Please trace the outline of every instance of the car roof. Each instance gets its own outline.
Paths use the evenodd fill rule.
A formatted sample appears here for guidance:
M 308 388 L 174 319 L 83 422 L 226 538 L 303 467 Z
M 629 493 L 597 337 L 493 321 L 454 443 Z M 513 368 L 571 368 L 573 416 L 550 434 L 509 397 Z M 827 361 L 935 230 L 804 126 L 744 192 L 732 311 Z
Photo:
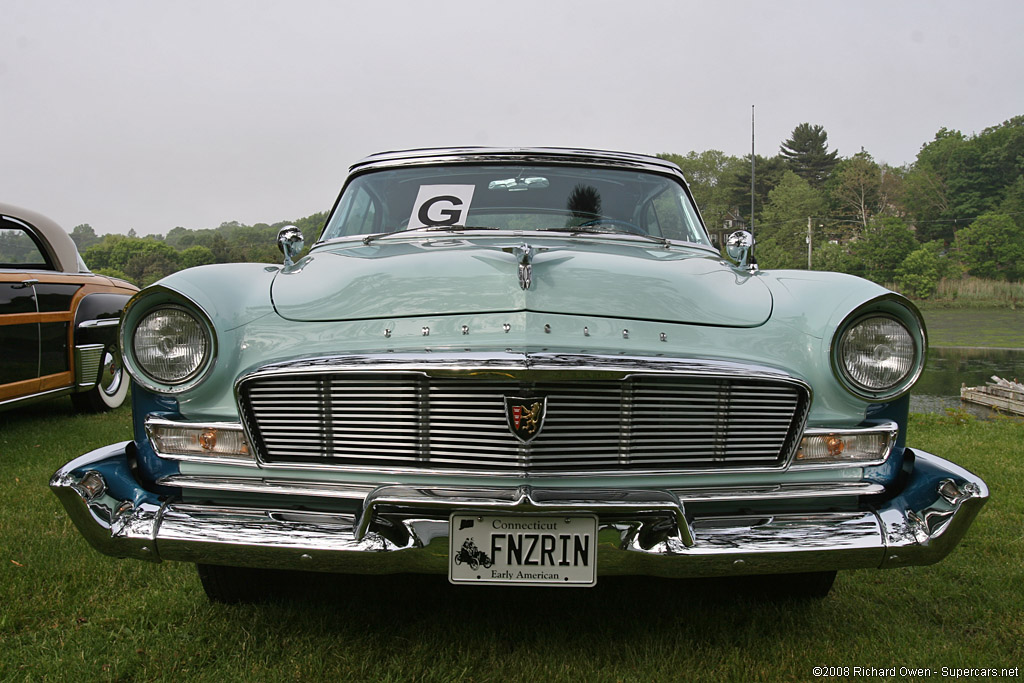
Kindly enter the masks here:
M 473 162 L 502 163 L 582 164 L 637 169 L 672 174 L 682 178 L 682 173 L 677 165 L 655 156 L 631 153 L 588 149 L 549 147 L 469 147 L 428 148 L 390 151 L 374 154 L 359 160 L 350 167 L 352 172 L 406 165 L 418 165 L 444 163 L 469 163 Z
M 0 217 L 7 219 L 12 219 L 33 229 L 42 239 L 55 261 L 54 265 L 59 271 L 73 273 L 90 271 L 80 269 L 81 262 L 76 245 L 69 235 L 59 224 L 47 217 L 34 211 L 3 203 L 0 203 Z

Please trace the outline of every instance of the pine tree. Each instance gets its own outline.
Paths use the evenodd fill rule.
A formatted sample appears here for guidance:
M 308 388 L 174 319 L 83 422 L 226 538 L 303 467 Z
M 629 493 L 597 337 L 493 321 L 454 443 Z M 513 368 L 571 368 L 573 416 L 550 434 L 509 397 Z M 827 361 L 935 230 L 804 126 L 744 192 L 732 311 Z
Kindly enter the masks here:
M 793 131 L 790 138 L 781 145 L 780 154 L 785 160 L 788 167 L 816 188 L 821 188 L 837 163 L 837 150 L 828 151 L 827 134 L 822 126 L 802 122 Z

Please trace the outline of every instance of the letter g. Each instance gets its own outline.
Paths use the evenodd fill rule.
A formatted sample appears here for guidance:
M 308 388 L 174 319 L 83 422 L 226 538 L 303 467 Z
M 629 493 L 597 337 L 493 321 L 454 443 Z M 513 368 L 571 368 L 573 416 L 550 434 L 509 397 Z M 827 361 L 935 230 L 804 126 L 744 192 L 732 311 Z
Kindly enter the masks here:
M 458 197 L 449 195 L 442 195 L 430 199 L 424 202 L 421 206 L 418 213 L 418 218 L 423 225 L 431 227 L 436 226 L 449 226 L 457 224 L 462 213 L 461 209 L 449 208 L 445 209 L 441 209 L 437 212 L 440 218 L 433 218 L 429 215 L 432 208 L 440 202 L 447 202 L 454 207 L 461 207 L 463 203 Z

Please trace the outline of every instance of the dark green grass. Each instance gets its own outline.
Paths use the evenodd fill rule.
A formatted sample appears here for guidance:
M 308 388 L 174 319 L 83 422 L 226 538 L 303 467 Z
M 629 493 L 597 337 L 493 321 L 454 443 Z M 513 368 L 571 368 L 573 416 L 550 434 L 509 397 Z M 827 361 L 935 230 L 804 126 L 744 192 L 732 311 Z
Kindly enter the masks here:
M 129 437 L 129 411 L 98 417 L 76 417 L 62 401 L 0 415 L 0 680 L 509 681 L 817 680 L 813 667 L 930 667 L 938 679 L 941 667 L 1012 667 L 1024 665 L 1024 428 L 1019 421 L 966 422 L 958 417 L 915 417 L 910 442 L 973 469 L 989 483 L 993 496 L 956 552 L 938 565 L 897 570 L 841 572 L 831 595 L 818 602 L 771 601 L 737 590 L 737 582 L 603 579 L 595 589 L 453 588 L 444 577 L 317 577 L 276 601 L 258 605 L 228 606 L 208 604 L 191 565 L 117 560 L 97 554 L 80 537 L 45 484 L 54 469 L 83 451 Z

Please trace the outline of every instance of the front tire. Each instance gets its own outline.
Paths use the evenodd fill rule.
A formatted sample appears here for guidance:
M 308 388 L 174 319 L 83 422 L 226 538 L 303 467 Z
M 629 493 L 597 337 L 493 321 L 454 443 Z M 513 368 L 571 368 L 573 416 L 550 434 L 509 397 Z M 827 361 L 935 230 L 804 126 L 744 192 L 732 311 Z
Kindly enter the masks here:
M 809 600 L 819 600 L 825 598 L 830 591 L 836 578 L 837 571 L 825 571 L 771 575 L 751 577 L 755 592 L 766 597 L 774 599 Z
M 120 356 L 115 346 L 108 346 L 103 352 L 96 384 L 87 391 L 72 394 L 71 398 L 74 406 L 79 412 L 103 412 L 119 408 L 124 402 L 128 391 L 129 383 L 122 364 Z

